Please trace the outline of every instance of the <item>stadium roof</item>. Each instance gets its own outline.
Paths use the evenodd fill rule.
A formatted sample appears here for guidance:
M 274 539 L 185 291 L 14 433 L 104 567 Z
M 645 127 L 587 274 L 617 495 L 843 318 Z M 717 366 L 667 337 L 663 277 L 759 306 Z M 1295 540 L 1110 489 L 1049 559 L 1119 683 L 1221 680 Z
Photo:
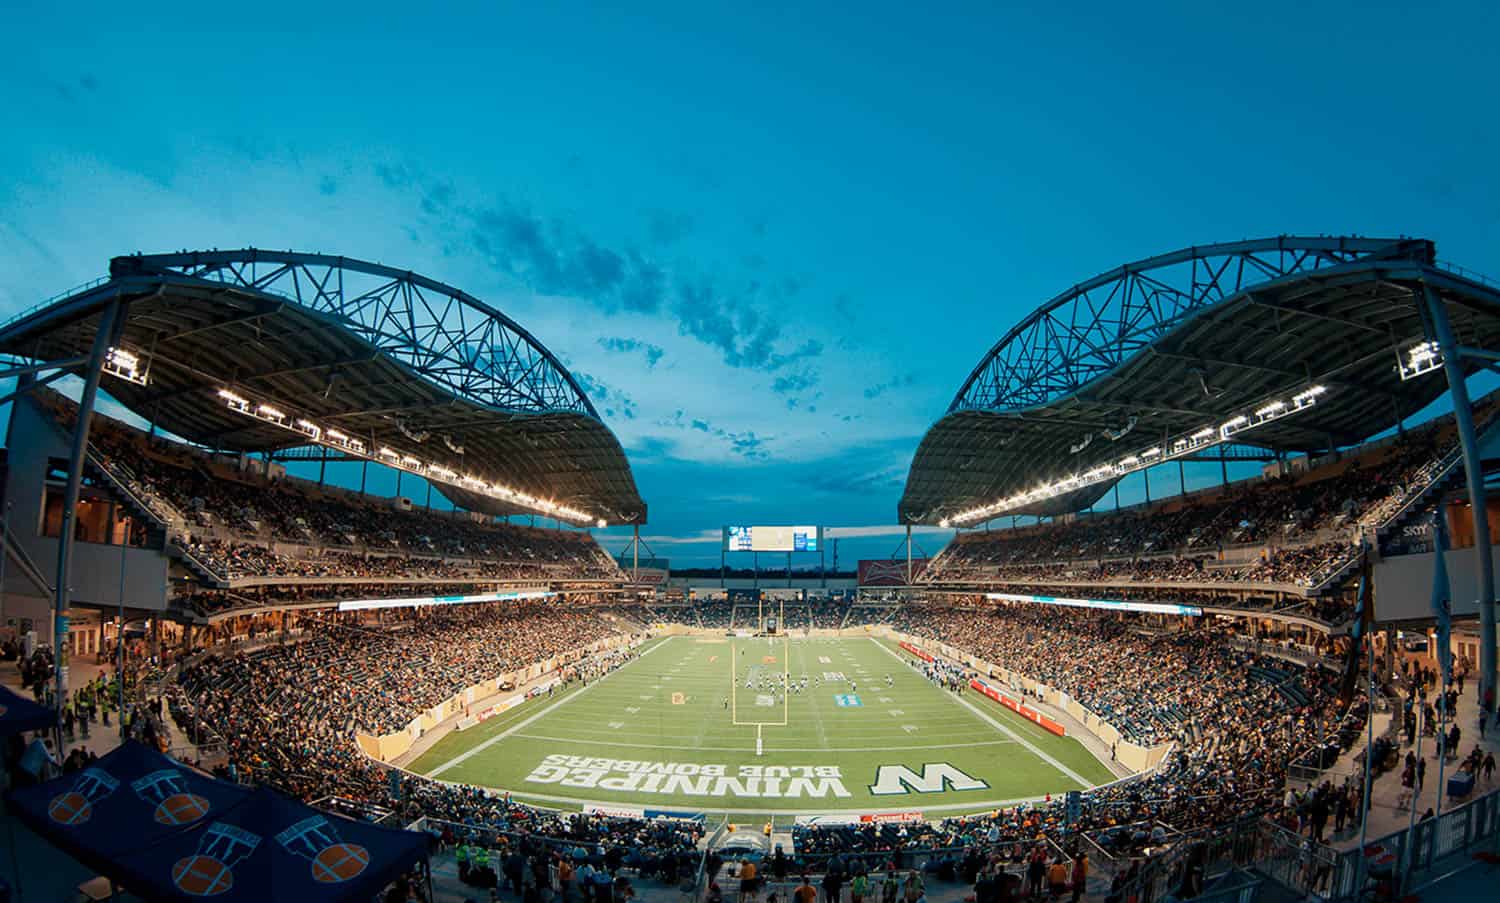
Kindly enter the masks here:
M 159 427 L 208 447 L 241 452 L 270 452 L 317 444 L 336 454 L 365 457 L 431 478 L 438 489 L 463 508 L 493 514 L 554 513 L 574 522 L 643 523 L 647 515 L 621 446 L 567 369 L 538 340 L 506 315 L 457 289 L 406 271 L 342 257 L 249 249 L 114 258 L 109 277 L 27 311 L 0 328 L 0 353 L 37 361 L 64 361 L 80 372 L 103 313 L 112 298 L 126 303 L 123 329 L 115 345 L 126 355 L 102 385 L 112 396 Z M 143 383 L 117 376 L 121 372 L 144 375 Z
M 1185 249 L 1112 269 L 1053 298 L 1010 330 L 975 367 L 945 414 L 924 436 L 914 458 L 897 514 L 903 523 L 970 525 L 1001 514 L 1051 515 L 1080 510 L 1096 502 L 1125 474 L 1181 454 L 1200 452 L 1233 435 L 1234 443 L 1283 452 L 1313 452 L 1360 442 L 1418 411 L 1448 390 L 1440 371 L 1403 378 L 1399 364 L 1426 372 L 1435 362 L 1422 351 L 1430 337 L 1421 300 L 1424 285 L 1442 297 L 1460 346 L 1500 351 L 1500 287 L 1437 262 L 1432 242 L 1408 239 L 1282 237 Z

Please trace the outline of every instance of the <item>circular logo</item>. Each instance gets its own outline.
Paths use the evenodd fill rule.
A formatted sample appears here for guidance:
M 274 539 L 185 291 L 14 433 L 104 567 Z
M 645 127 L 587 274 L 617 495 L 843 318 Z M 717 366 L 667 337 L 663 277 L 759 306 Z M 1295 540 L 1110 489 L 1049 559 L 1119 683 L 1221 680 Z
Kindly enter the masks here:
M 210 897 L 226 892 L 233 886 L 233 874 L 229 867 L 215 858 L 200 853 L 176 861 L 172 872 L 174 884 L 185 893 L 195 896 Z
M 75 826 L 88 822 L 92 814 L 91 804 L 84 795 L 75 791 L 68 791 L 53 798 L 49 805 L 49 818 L 62 825 Z
M 320 851 L 311 864 L 311 869 L 314 880 L 323 883 L 335 883 L 349 880 L 361 874 L 369 864 L 370 856 L 365 848 L 356 844 L 341 842 L 329 846 Z
M 179 793 L 168 797 L 157 806 L 154 812 L 155 821 L 162 825 L 177 826 L 190 824 L 207 815 L 210 805 L 205 798 L 191 793 Z

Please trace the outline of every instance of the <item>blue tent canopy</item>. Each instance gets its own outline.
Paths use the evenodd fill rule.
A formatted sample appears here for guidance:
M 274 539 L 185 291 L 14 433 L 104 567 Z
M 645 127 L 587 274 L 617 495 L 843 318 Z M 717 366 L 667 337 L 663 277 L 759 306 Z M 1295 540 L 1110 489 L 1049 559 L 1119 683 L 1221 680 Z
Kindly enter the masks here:
M 138 744 L 128 743 L 84 771 L 15 792 L 9 797 L 17 814 L 39 834 L 133 893 L 154 900 L 246 900 L 366 901 L 426 856 L 426 835 L 357 822 L 328 814 L 264 788 L 254 790 L 206 777 Z
M 56 723 L 56 714 L 54 710 L 19 695 L 7 688 L 0 686 L 0 736 L 6 736 L 25 731 L 41 730 Z

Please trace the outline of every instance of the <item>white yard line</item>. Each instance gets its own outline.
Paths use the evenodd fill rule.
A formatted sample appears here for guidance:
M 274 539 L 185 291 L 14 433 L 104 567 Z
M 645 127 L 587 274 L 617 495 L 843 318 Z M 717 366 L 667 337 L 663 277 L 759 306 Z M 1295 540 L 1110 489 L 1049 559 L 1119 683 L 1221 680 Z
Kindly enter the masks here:
M 848 747 L 829 749 L 822 747 L 778 747 L 767 752 L 813 752 L 829 754 L 907 750 L 948 749 L 956 748 L 1012 745 L 1017 741 L 1001 739 L 966 743 L 946 743 L 931 745 L 902 746 Z M 594 745 L 647 749 L 705 751 L 745 752 L 744 746 L 720 747 L 712 746 L 658 745 L 617 741 L 604 741 L 573 737 L 562 737 L 528 734 L 514 735 L 520 738 L 565 743 L 585 742 Z
M 606 675 L 560 700 L 453 758 L 427 773 L 428 777 L 434 778 L 511 735 L 558 708 L 576 699 L 620 671 L 618 670 Z M 627 668 L 669 644 L 673 638 L 668 637 L 644 652 L 635 661 L 624 666 Z
M 958 694 L 952 694 L 953 700 L 967 708 L 977 717 L 990 724 L 1063 774 L 1077 782 L 1084 788 L 1091 788 L 1095 786 L 1093 782 L 1089 781 L 1006 726 L 970 703 Z M 900 661 L 904 667 L 910 667 L 903 658 L 878 640 L 871 637 L 871 642 L 875 643 L 880 649 Z

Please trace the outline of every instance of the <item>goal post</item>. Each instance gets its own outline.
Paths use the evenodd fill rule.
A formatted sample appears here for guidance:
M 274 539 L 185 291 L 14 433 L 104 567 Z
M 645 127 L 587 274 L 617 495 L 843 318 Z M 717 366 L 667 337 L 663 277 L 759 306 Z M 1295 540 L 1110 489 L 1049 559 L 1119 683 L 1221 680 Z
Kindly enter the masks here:
M 767 606 L 765 598 L 757 600 L 757 613 L 761 632 L 767 634 L 764 648 L 751 637 L 743 645 L 732 639 L 730 645 L 729 668 L 731 711 L 731 723 L 735 726 L 756 728 L 755 750 L 758 757 L 764 754 L 764 728 L 769 727 L 784 727 L 789 724 L 790 692 L 790 638 L 782 628 L 785 600 L 771 600 L 776 604 Z M 739 707 L 740 695 L 760 689 L 755 678 L 774 675 L 769 684 L 770 694 L 756 693 L 755 705 L 742 716 Z M 775 616 L 778 629 L 775 636 L 766 630 L 767 619 Z M 779 704 L 765 706 L 763 698 L 767 695 L 780 695 Z M 779 708 L 779 719 L 756 717 L 763 712 L 769 714 Z

